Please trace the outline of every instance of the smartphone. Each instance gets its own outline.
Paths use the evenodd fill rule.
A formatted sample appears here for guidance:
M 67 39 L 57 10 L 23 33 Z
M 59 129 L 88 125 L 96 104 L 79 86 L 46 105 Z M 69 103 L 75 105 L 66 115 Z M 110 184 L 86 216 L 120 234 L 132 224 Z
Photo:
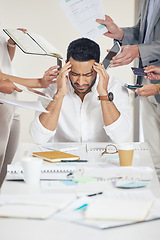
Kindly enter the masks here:
M 143 87 L 143 85 L 136 84 L 134 85 L 124 84 L 125 87 L 131 89 L 135 89 Z
M 147 76 L 147 74 L 145 73 L 143 68 L 137 68 L 131 67 L 132 70 L 135 75 L 142 76 Z
M 121 48 L 118 42 L 116 42 L 110 50 L 102 62 L 102 63 L 106 70 L 107 70 L 108 66 L 109 68 L 110 62 L 114 56 L 115 56 L 120 53 L 121 49 Z
M 60 71 L 62 67 L 62 60 L 59 58 L 57 58 L 57 65 L 61 66 L 58 68 L 58 71 Z

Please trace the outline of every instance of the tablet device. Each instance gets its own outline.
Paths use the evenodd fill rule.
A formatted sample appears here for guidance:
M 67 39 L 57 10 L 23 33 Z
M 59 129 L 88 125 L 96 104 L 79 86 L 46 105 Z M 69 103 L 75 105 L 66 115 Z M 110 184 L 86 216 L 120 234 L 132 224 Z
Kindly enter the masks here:
M 142 76 L 147 76 L 147 74 L 145 73 L 143 68 L 137 68 L 131 67 L 132 70 L 135 75 Z
M 106 70 L 107 70 L 108 66 L 109 68 L 110 62 L 114 56 L 115 56 L 120 53 L 121 49 L 121 48 L 118 42 L 116 42 L 110 50 L 102 62 L 102 63 Z
M 134 85 L 124 84 L 125 87 L 131 89 L 135 89 L 143 87 L 143 85 L 136 84 Z

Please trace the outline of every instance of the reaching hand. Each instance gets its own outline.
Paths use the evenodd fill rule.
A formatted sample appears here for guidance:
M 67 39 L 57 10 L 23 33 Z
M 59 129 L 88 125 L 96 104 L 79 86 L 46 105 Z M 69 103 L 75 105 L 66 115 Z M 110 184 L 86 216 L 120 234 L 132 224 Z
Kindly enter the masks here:
M 101 96 L 106 96 L 108 93 L 107 89 L 108 87 L 109 76 L 106 71 L 103 65 L 100 63 L 95 62 L 94 67 L 93 65 L 94 70 L 98 73 L 99 77 L 99 81 L 97 87 L 98 94 Z
M 130 63 L 136 58 L 139 57 L 139 53 L 138 46 L 136 45 L 131 45 L 133 46 L 127 45 L 121 47 L 121 51 L 117 56 L 113 57 L 110 63 L 111 63 L 110 67 L 115 67 L 129 64 Z
M 16 90 L 18 92 L 22 92 L 22 90 L 15 86 L 13 82 L 8 79 L 4 79 L 6 80 L 0 80 L 0 92 L 1 92 L 5 93 L 10 94 Z
M 150 66 L 143 68 L 146 70 L 143 72 L 147 73 L 147 76 L 144 77 L 147 78 L 151 80 L 160 80 L 160 67 L 159 66 L 151 65 Z
M 114 22 L 110 16 L 106 15 L 105 16 L 105 20 L 99 19 L 96 20 L 97 23 L 105 25 L 108 30 L 108 32 L 104 33 L 104 35 L 110 38 L 113 38 L 118 40 L 122 40 L 124 33 L 123 29 L 119 28 Z
M 50 67 L 47 71 L 46 70 L 44 75 L 40 82 L 41 86 L 41 88 L 46 88 L 51 84 L 56 83 L 57 78 L 59 71 L 57 69 L 60 67 L 58 66 L 52 66 L 54 67 Z
M 157 86 L 154 84 L 149 84 L 145 85 L 143 87 L 139 88 L 138 88 L 135 90 L 136 94 L 137 94 L 143 97 L 146 97 L 158 94 L 159 92 Z

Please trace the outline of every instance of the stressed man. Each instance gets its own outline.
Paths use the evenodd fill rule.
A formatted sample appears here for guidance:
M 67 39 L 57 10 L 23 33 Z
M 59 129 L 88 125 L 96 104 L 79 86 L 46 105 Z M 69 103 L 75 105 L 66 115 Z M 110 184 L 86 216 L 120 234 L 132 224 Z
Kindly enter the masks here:
M 59 142 L 122 142 L 127 141 L 130 134 L 131 126 L 129 111 L 129 99 L 127 90 L 123 86 L 123 82 L 115 78 L 108 75 L 105 69 L 99 61 L 100 59 L 100 49 L 98 44 L 91 40 L 86 38 L 80 38 L 70 43 L 67 50 L 67 59 L 66 63 L 61 70 L 57 78 L 57 84 L 52 84 L 44 91 L 54 99 L 49 104 L 46 101 L 42 102 L 48 112 L 49 113 L 37 113 L 35 118 L 31 125 L 30 131 L 36 143 L 43 144 L 50 141 Z M 52 71 L 49 70 L 47 74 L 52 75 Z

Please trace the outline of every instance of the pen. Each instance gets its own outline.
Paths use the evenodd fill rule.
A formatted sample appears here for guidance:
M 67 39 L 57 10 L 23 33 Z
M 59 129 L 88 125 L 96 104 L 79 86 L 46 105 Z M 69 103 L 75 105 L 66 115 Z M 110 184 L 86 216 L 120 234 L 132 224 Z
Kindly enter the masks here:
M 79 163 L 84 162 L 88 162 L 88 160 L 61 160 L 61 162 L 72 162 Z
M 86 195 L 89 197 L 95 196 L 98 195 L 103 194 L 103 192 L 99 192 L 97 193 Z

